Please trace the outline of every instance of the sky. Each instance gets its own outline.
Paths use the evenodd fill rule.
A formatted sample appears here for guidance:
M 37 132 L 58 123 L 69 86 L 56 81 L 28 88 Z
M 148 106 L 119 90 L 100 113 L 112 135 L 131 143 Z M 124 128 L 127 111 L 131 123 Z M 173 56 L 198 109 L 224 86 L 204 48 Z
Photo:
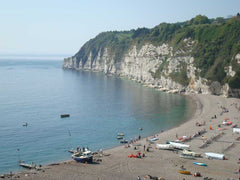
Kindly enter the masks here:
M 29 0 L 0 0 L 0 55 L 24 54 L 35 55 L 74 55 L 81 47 L 84 43 L 93 38 L 100 33 L 105 31 L 122 30 L 129 30 L 144 27 L 151 28 L 163 22 L 172 23 L 189 20 L 199 14 L 208 16 L 210 18 L 235 16 L 240 10 L 240 0 L 41 0 L 37 1 Z

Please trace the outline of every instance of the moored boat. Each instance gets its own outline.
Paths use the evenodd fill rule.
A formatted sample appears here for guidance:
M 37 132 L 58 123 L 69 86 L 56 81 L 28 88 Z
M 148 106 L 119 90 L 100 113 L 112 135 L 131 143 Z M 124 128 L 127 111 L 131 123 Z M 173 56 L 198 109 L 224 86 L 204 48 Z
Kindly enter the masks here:
M 120 136 L 124 136 L 124 134 L 123 133 L 119 133 L 116 135 Z
M 128 143 L 128 140 L 123 139 L 124 140 L 122 140 L 119 142 L 123 144 Z
M 117 139 L 123 139 L 123 136 L 117 136 Z
M 60 116 L 61 118 L 70 117 L 70 114 L 61 114 Z

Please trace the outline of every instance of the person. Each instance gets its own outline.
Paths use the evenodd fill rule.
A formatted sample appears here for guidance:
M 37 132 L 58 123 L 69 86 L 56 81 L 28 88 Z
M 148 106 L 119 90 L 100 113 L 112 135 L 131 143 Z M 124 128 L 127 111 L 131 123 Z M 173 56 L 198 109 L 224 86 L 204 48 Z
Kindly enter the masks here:
M 137 180 L 141 180 L 141 179 L 138 175 Z
M 176 132 L 176 137 L 178 140 L 178 134 Z
M 144 144 L 144 152 L 146 147 Z

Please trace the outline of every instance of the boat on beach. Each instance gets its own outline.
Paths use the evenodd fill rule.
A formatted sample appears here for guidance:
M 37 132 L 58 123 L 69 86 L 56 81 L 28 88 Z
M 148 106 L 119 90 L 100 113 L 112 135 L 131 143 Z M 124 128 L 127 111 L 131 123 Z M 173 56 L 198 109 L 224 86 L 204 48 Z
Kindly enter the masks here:
M 171 142 L 169 142 L 174 148 L 181 149 L 187 149 L 191 146 L 190 145 L 179 143 L 169 141 Z
M 156 148 L 164 150 L 171 150 L 175 148 L 170 144 L 156 144 Z
M 224 160 L 225 159 L 225 155 L 223 154 L 209 152 L 205 153 L 205 154 L 208 159 L 215 159 Z
M 201 157 L 201 154 L 199 153 L 194 152 L 190 150 L 184 149 L 183 148 L 182 154 L 186 155 L 190 155 L 194 157 Z
M 181 174 L 190 175 L 192 173 L 190 171 L 184 170 L 179 170 L 178 172 Z
M 72 159 L 73 159 L 78 162 L 84 163 L 88 162 L 86 163 L 91 163 L 93 160 L 93 156 L 91 151 L 87 150 L 88 151 L 75 153 L 72 155 Z
M 19 166 L 24 167 L 22 168 L 32 169 L 36 168 L 36 165 L 34 163 L 30 164 L 28 164 L 23 161 L 19 161 Z
M 187 159 L 193 159 L 194 161 L 195 157 L 191 155 L 181 154 L 180 153 L 179 157 Z
M 206 163 L 194 162 L 193 163 L 193 164 L 201 166 L 207 166 L 207 164 Z

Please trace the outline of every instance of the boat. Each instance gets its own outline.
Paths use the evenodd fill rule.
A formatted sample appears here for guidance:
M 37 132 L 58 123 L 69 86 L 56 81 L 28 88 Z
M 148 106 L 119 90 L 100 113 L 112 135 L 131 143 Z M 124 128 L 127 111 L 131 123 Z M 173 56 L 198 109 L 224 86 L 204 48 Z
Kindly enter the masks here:
M 174 148 L 181 149 L 187 149 L 191 146 L 190 145 L 179 143 L 169 141 L 171 142 L 169 142 Z
M 120 136 L 124 136 L 124 134 L 123 133 L 119 133 L 116 135 Z
M 194 162 L 192 163 L 200 166 L 207 166 L 207 164 L 205 163 Z
M 205 154 L 208 159 L 215 159 L 224 160 L 225 159 L 225 155 L 223 154 L 209 152 L 205 153 Z
M 90 163 L 93 161 L 93 155 L 92 155 L 91 151 L 86 151 L 81 153 L 75 154 L 73 154 L 72 157 L 75 161 L 83 163 L 87 163 L 85 162 Z
M 192 173 L 190 171 L 182 170 L 177 171 L 181 174 L 190 175 Z
M 195 157 L 191 155 L 181 154 L 180 153 L 179 157 L 187 159 L 195 159 Z
M 156 144 L 156 148 L 164 150 L 171 150 L 175 148 L 170 144 Z
M 127 142 L 129 141 L 124 139 L 119 142 L 124 144 L 125 143 L 129 143 Z
M 123 139 L 123 136 L 117 136 L 117 139 Z
M 70 114 L 61 114 L 60 116 L 61 118 L 70 117 Z
M 184 149 L 183 148 L 182 154 L 189 155 L 196 157 L 201 157 L 201 154 L 199 153 L 194 152 L 190 150 Z
M 157 141 L 159 138 L 154 137 L 154 138 L 149 139 L 149 141 Z
M 20 166 L 24 168 L 30 169 L 34 169 L 36 166 L 36 165 L 32 163 L 33 164 L 28 164 L 23 162 L 25 161 L 20 161 L 19 163 L 19 167 Z

